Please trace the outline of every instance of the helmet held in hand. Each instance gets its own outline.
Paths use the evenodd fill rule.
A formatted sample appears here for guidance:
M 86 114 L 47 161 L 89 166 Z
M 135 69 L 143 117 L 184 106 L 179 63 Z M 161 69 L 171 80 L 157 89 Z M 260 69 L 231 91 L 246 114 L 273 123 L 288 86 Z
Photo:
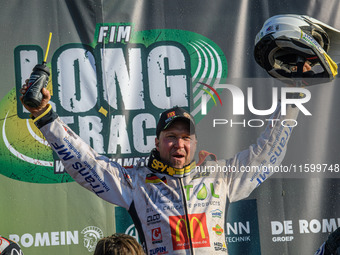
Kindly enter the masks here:
M 256 37 L 255 42 L 254 56 L 257 63 L 267 71 L 272 77 L 281 79 L 283 82 L 295 84 L 296 78 L 322 78 L 320 79 L 313 79 L 312 84 L 332 81 L 337 74 L 337 65 L 327 53 L 331 46 L 330 38 L 327 32 L 317 23 L 315 19 L 306 16 L 287 14 L 289 15 L 277 15 L 270 18 L 266 21 Z M 305 63 L 312 67 L 311 71 L 302 72 L 302 68 L 296 68 L 301 66 L 301 62 Z M 308 79 L 310 84 L 311 79 Z

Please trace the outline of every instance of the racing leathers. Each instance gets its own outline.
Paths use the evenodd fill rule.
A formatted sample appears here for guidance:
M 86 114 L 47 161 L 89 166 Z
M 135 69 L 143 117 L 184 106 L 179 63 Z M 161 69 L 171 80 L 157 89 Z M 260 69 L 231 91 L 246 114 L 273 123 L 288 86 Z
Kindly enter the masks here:
M 227 254 L 225 231 L 225 219 L 229 203 L 248 197 L 250 193 L 273 173 L 273 168 L 279 166 L 284 157 L 289 139 L 298 114 L 298 109 L 287 105 L 287 114 L 281 117 L 279 105 L 269 123 L 254 145 L 227 160 L 208 159 L 209 153 L 204 152 L 200 153 L 200 159 L 205 158 L 204 162 L 194 162 L 182 169 L 175 169 L 162 162 L 155 150 L 151 153 L 148 163 L 142 161 L 132 168 L 126 169 L 117 163 L 104 156 L 97 153 L 78 136 L 50 109 L 34 121 L 62 162 L 66 170 L 74 180 L 103 199 L 119 206 L 126 208 L 132 217 L 139 234 L 140 240 L 147 254 Z

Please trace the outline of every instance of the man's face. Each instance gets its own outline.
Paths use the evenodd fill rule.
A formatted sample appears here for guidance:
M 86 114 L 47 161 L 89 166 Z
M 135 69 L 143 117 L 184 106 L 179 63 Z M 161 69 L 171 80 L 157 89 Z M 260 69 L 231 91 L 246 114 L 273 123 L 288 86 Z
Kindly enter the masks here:
M 194 157 L 196 149 L 197 142 L 195 134 L 190 134 L 190 128 L 189 124 L 185 121 L 181 120 L 177 120 L 172 123 L 168 128 L 160 133 L 159 138 L 156 138 L 155 141 L 156 149 L 159 151 L 161 159 L 166 162 L 172 167 L 177 168 L 182 168 L 187 165 L 190 164 Z

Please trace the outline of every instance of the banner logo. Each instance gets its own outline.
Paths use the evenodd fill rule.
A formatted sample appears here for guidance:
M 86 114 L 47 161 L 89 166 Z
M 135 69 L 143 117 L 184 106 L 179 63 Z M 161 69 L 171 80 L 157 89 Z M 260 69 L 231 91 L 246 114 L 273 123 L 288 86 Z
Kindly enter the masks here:
M 137 230 L 134 224 L 131 224 L 131 225 L 127 227 L 124 233 L 133 237 L 139 242 L 139 235 Z
M 206 222 L 206 213 L 200 214 L 189 214 L 187 219 L 185 215 L 179 216 L 169 216 L 169 220 L 171 231 L 172 241 L 173 245 L 173 249 L 175 250 L 190 249 L 190 244 L 189 237 L 191 240 L 194 248 L 203 247 L 210 247 L 210 242 L 209 235 Z
M 95 226 L 86 226 L 82 231 L 74 230 L 53 231 L 49 232 L 25 233 L 21 235 L 14 233 L 9 234 L 9 239 L 12 240 L 22 247 L 26 249 L 32 248 L 53 247 L 57 246 L 61 248 L 64 246 L 72 247 L 72 249 L 78 247 L 84 252 L 85 248 L 89 253 L 93 254 L 98 241 L 104 237 L 103 232 L 101 229 Z M 81 238 L 80 232 L 84 238 Z M 1 237 L 0 239 L 0 247 L 1 245 Z
M 96 246 L 99 240 L 104 237 L 103 232 L 100 228 L 94 226 L 90 226 L 85 228 L 81 231 L 81 235 L 82 233 L 84 237 L 84 247 L 90 252 L 94 252 Z
M 161 112 L 177 105 L 191 112 L 197 123 L 204 117 L 201 113 L 201 81 L 213 88 L 227 77 L 227 63 L 223 51 L 211 40 L 201 35 L 188 31 L 165 29 L 159 29 L 144 31 L 135 31 L 132 23 L 99 23 L 96 28 L 92 44 L 75 43 L 62 45 L 50 54 L 52 60 L 47 64 L 51 71 L 51 76 L 47 87 L 52 94 L 51 105 L 65 123 L 79 136 L 99 153 L 124 166 L 129 166 L 148 156 L 154 144 L 156 124 Z M 64 170 L 58 159 L 31 120 L 28 113 L 23 107 L 19 99 L 21 86 L 29 76 L 34 66 L 43 61 L 43 49 L 36 45 L 18 45 L 14 51 L 16 87 L 0 101 L 0 125 L 2 129 L 0 144 L 0 174 L 21 181 L 37 183 L 51 183 L 72 182 L 73 180 Z

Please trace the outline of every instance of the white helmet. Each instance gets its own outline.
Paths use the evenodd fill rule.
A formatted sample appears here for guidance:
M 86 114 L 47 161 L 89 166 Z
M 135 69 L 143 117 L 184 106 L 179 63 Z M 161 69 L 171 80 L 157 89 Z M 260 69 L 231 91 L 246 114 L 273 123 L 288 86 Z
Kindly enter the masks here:
M 287 15 L 279 15 L 269 18 L 264 24 L 261 30 L 256 36 L 254 54 L 256 62 L 268 72 L 273 77 L 282 79 L 284 82 L 295 83 L 295 78 L 324 78 L 317 81 L 308 81 L 309 84 L 314 83 L 319 83 L 332 80 L 337 74 L 337 65 L 327 53 L 331 47 L 330 37 L 323 28 L 328 28 L 328 31 L 332 31 L 336 33 L 340 33 L 339 31 L 315 19 L 306 16 L 294 15 L 289 14 Z M 303 72 L 303 66 L 306 61 L 312 68 L 312 71 Z

